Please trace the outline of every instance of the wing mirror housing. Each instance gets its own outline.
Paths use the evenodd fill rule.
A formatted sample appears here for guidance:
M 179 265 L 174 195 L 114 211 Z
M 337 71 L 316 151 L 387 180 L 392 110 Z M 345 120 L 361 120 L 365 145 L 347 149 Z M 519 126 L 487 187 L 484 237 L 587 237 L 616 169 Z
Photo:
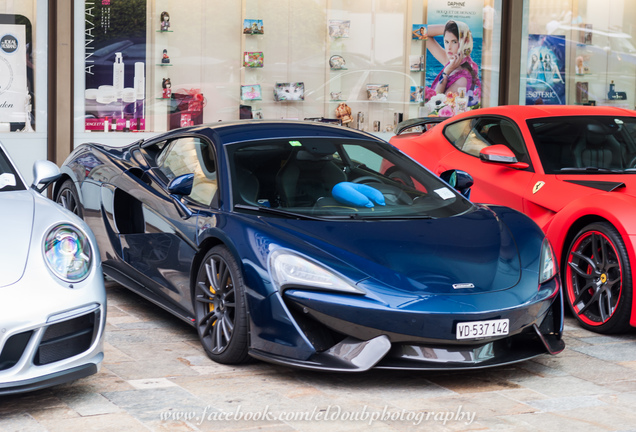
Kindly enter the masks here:
M 480 158 L 483 162 L 492 163 L 503 164 L 515 169 L 525 169 L 529 167 L 528 163 L 518 161 L 514 153 L 506 146 L 502 144 L 496 144 L 482 149 L 479 154 Z
M 470 195 L 471 189 L 474 183 L 472 176 L 466 172 L 459 170 L 448 170 L 440 173 L 440 178 L 448 183 L 452 187 L 468 199 L 470 199 Z
M 189 219 L 194 213 L 180 200 L 185 196 L 191 195 L 194 181 L 194 174 L 190 173 L 191 174 L 184 174 L 175 178 L 169 182 L 167 189 L 175 204 L 179 213 L 183 219 Z
M 59 178 L 60 178 L 61 174 L 60 170 L 56 164 L 47 160 L 37 160 L 33 166 L 33 177 L 34 179 L 31 188 L 40 193 L 53 182 Z

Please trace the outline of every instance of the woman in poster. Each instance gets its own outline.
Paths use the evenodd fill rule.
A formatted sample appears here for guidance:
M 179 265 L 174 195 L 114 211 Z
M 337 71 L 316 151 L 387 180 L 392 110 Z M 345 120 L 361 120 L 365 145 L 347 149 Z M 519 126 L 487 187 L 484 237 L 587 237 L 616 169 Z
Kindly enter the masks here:
M 460 88 L 465 88 L 467 92 L 477 95 L 481 92 L 481 84 L 479 78 L 479 68 L 470 56 L 473 48 L 473 37 L 468 25 L 460 21 L 451 20 L 444 24 L 428 25 L 428 35 L 427 48 L 431 53 L 444 67 L 432 83 L 431 88 L 438 94 L 444 94 L 450 92 L 458 94 Z M 433 37 L 443 35 L 444 41 L 444 48 Z

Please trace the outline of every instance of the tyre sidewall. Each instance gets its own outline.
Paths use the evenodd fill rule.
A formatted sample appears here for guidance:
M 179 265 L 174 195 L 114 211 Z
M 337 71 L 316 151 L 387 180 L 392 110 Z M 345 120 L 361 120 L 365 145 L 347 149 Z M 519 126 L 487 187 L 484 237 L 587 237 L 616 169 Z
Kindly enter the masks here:
M 235 292 L 234 297 L 236 305 L 234 315 L 234 327 L 232 335 L 226 348 L 220 353 L 213 353 L 202 337 L 198 323 L 201 311 L 201 305 L 196 303 L 196 296 L 199 295 L 194 285 L 193 296 L 192 301 L 195 312 L 196 324 L 196 328 L 199 339 L 207 355 L 216 362 L 224 364 L 237 364 L 246 362 L 248 359 L 248 330 L 245 293 L 243 278 L 239 267 L 234 257 L 225 246 L 216 246 L 208 251 L 202 261 L 196 276 L 195 286 L 199 280 L 205 279 L 205 264 L 209 262 L 211 258 L 217 256 L 226 262 L 232 278 Z
M 586 226 L 578 232 L 568 247 L 564 262 L 566 267 L 562 270 L 563 278 L 563 285 L 566 292 L 566 298 L 570 310 L 581 326 L 590 331 L 607 334 L 624 332 L 630 328 L 629 321 L 630 320 L 633 291 L 631 266 L 629 260 L 629 256 L 624 241 L 615 227 L 606 222 L 596 222 Z M 620 260 L 622 285 L 619 301 L 615 311 L 611 318 L 606 323 L 599 325 L 591 325 L 581 320 L 578 315 L 574 307 L 570 291 L 573 290 L 567 276 L 568 272 L 569 258 L 573 248 L 581 237 L 591 231 L 597 231 L 602 233 L 612 242 Z

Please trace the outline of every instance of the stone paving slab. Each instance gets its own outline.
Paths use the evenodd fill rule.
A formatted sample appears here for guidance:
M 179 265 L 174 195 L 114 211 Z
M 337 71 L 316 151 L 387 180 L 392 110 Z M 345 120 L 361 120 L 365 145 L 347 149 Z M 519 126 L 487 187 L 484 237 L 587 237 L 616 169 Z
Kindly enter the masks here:
M 636 331 L 617 336 L 599 335 L 579 327 L 573 318 L 568 317 L 565 331 L 566 351 L 556 356 L 543 356 L 518 364 L 476 371 L 415 372 L 376 370 L 358 374 L 339 374 L 304 371 L 258 362 L 239 367 L 215 364 L 205 354 L 192 327 L 110 281 L 107 285 L 109 299 L 104 363 L 98 374 L 67 384 L 26 394 L 0 398 L 0 431 L 50 432 L 119 431 L 195 432 L 200 431 L 343 432 L 364 430 L 377 431 L 553 431 L 581 429 L 587 431 L 636 431 Z

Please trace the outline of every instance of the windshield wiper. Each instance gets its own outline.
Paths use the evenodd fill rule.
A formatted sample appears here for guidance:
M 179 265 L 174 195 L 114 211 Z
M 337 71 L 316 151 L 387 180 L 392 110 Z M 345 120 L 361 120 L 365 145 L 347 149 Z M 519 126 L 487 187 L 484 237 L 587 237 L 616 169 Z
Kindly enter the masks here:
M 321 218 L 308 215 L 291 212 L 284 210 L 274 208 L 240 204 L 237 204 L 233 207 L 235 208 L 272 214 L 285 216 L 294 218 L 298 219 L 311 220 L 325 220 Z

